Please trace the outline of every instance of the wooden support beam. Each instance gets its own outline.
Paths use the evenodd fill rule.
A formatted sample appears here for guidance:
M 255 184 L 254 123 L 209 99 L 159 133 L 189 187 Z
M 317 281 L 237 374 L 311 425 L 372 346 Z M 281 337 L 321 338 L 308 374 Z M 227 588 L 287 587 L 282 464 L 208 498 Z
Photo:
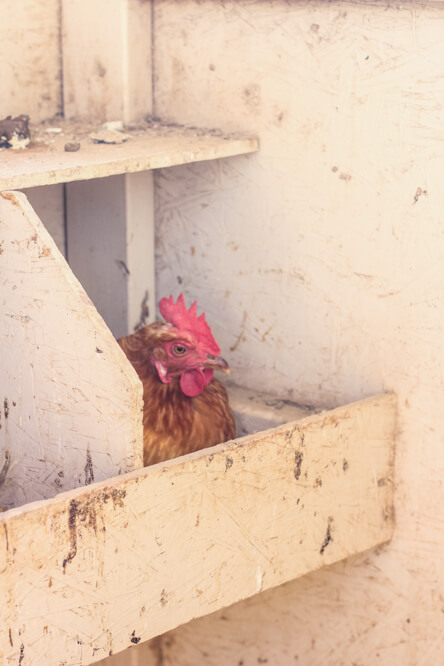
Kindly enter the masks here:
M 71 266 L 89 294 L 93 294 L 96 306 L 116 337 L 133 331 L 140 322 L 141 303 L 146 314 L 145 321 L 155 319 L 154 252 L 154 210 L 152 173 L 147 172 L 142 175 L 121 175 L 108 184 L 108 194 L 100 207 L 91 207 L 91 200 L 100 197 L 102 182 L 94 193 L 89 182 L 66 186 L 67 235 L 68 257 Z M 62 16 L 62 35 L 64 98 L 64 114 L 67 119 L 91 118 L 102 121 L 120 120 L 125 123 L 142 118 L 152 112 L 151 67 L 151 3 L 137 0 L 64 0 Z M 106 254 L 101 250 L 108 245 L 110 237 L 116 251 Z M 110 299 L 109 285 L 117 286 L 114 297 Z M 83 229 L 74 229 L 79 220 L 83 221 Z M 138 261 L 141 252 L 145 261 Z M 133 244 L 141 250 L 133 251 Z M 90 262 L 96 262 L 92 270 Z
M 88 664 L 162 633 L 185 622 L 389 540 L 393 532 L 392 480 L 395 398 L 391 395 L 380 395 L 330 411 L 119 477 L 0 515 L 0 597 L 2 601 L 0 651 L 7 663 L 25 663 L 29 665 Z

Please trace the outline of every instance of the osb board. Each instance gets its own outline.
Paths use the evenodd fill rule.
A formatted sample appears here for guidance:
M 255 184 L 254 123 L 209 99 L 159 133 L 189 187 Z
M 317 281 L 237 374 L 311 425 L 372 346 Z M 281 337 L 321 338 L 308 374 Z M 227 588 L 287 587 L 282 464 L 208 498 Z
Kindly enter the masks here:
M 164 124 L 155 121 L 127 127 L 123 133 L 129 137 L 125 142 L 119 144 L 95 143 L 89 134 L 101 131 L 100 123 L 66 121 L 56 118 L 50 122 L 30 127 L 31 141 L 26 148 L 20 150 L 4 149 L 0 152 L 0 190 L 28 187 L 96 178 L 160 168 L 193 162 L 215 159 L 253 152 L 258 149 L 258 140 L 250 135 L 224 134 L 217 130 L 208 130 Z M 64 151 L 67 143 L 80 143 L 80 149 L 74 152 Z M 51 127 L 59 128 L 61 132 L 57 134 L 46 132 Z
M 399 397 L 399 429 L 395 487 L 396 535 L 384 552 L 315 575 L 288 596 L 276 589 L 271 607 L 251 606 L 245 625 L 238 614 L 229 616 L 234 622 L 198 622 L 177 640 L 177 651 L 165 651 L 165 663 L 238 666 L 239 644 L 253 642 L 265 650 L 246 654 L 245 666 L 267 657 L 273 666 L 285 666 L 298 655 L 300 664 L 347 666 L 368 664 L 422 666 L 443 662 L 444 647 L 444 485 L 444 390 L 443 189 L 444 5 L 420 0 L 407 3 L 233 0 L 212 2 L 159 0 L 155 2 L 155 107 L 158 114 L 185 123 L 202 124 L 209 115 L 226 129 L 250 129 L 262 138 L 258 155 L 156 172 L 157 276 L 159 292 L 184 289 L 186 296 L 198 299 L 222 348 L 227 349 L 233 379 L 251 387 L 260 386 L 282 397 L 332 406 L 383 390 L 394 390 Z M 197 658 L 197 645 L 212 657 Z M 230 627 L 237 636 L 230 650 Z M 188 638 L 190 645 L 186 656 L 182 645 Z M 211 637 L 221 636 L 218 649 Z
M 3 601 L 0 646 L 6 664 L 82 664 L 87 664 L 259 592 L 386 541 L 393 534 L 392 475 L 395 400 L 393 395 L 380 395 L 324 413 L 155 466 L 6 513 L 0 517 L 0 597 Z
M 0 486 L 0 507 L 6 508 L 53 496 L 59 492 L 135 469 L 142 465 L 142 426 L 141 422 L 142 392 L 139 380 L 91 302 L 23 194 L 4 191 L 0 196 L 0 276 L 2 287 L 0 302 L 0 383 L 1 387 L 0 450 L 0 469 L 5 459 Z

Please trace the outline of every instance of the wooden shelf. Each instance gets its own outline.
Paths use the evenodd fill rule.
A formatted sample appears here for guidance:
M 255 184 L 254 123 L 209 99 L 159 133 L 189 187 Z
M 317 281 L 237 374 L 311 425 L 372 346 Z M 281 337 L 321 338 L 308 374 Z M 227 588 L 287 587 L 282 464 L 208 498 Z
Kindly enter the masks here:
M 149 122 L 127 127 L 122 131 L 131 138 L 120 144 L 94 143 L 89 134 L 98 132 L 101 128 L 99 123 L 93 124 L 64 121 L 57 119 L 31 128 L 31 141 L 27 148 L 20 150 L 0 149 L 0 191 L 104 177 L 112 175 L 137 172 L 196 162 L 233 156 L 254 152 L 258 149 L 258 138 L 237 134 L 224 134 L 217 130 L 207 130 L 154 122 Z M 75 152 L 65 152 L 66 143 L 80 143 L 80 149 Z M 58 134 L 46 131 L 52 127 L 62 128 Z

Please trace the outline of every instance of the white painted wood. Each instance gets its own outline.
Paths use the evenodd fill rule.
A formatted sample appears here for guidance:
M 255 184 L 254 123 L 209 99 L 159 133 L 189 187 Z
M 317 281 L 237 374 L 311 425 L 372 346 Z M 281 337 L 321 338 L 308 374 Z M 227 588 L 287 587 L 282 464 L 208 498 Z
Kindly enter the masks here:
M 155 309 L 153 177 L 151 173 L 131 176 L 128 172 L 147 171 L 146 155 L 151 149 L 150 140 L 137 149 L 137 142 L 131 139 L 120 146 L 122 156 L 129 152 L 118 167 L 96 175 L 128 174 L 119 176 L 106 183 L 80 183 L 66 186 L 66 208 L 69 260 L 87 292 L 92 294 L 97 307 L 115 335 L 120 336 L 134 331 L 138 324 L 154 320 Z M 63 32 L 62 48 L 63 52 L 64 112 L 66 118 L 93 119 L 100 122 L 118 120 L 126 123 L 141 119 L 152 112 L 151 49 L 151 3 L 134 0 L 64 0 L 62 16 Z M 90 208 L 90 198 L 98 201 L 104 189 L 111 192 L 107 204 Z M 100 147 L 95 144 L 92 153 L 94 157 L 99 153 Z M 85 221 L 81 227 L 76 227 L 79 219 Z M 103 250 L 108 247 L 112 251 L 106 255 Z M 113 146 L 105 145 L 105 152 Z
M 99 185 L 79 183 L 75 186 L 67 186 L 67 220 L 69 257 L 76 273 L 89 294 L 95 294 L 94 301 L 115 335 L 124 335 L 135 330 L 137 326 L 155 319 L 153 178 L 151 174 L 137 177 L 128 175 Z M 66 118 L 136 121 L 152 112 L 151 31 L 151 3 L 138 0 L 99 0 L 93 3 L 88 0 L 66 0 L 63 5 L 64 108 Z M 86 160 L 81 169 L 62 169 L 64 179 L 74 180 L 146 170 L 201 159 L 220 157 L 233 153 L 222 138 L 218 136 L 217 149 L 213 137 L 194 136 L 194 141 L 168 130 L 159 144 L 153 134 L 115 146 L 93 146 L 88 155 L 87 148 L 74 157 L 64 154 L 59 156 L 62 163 L 78 165 L 75 157 Z M 91 209 L 89 205 L 91 197 L 98 199 L 103 188 L 112 189 L 115 203 L 109 198 L 111 212 L 104 207 Z M 86 244 L 84 229 L 72 228 L 80 217 L 85 221 L 90 239 Z M 113 255 L 101 260 L 100 253 L 110 242 L 114 250 Z M 90 267 L 91 252 L 97 256 L 97 263 Z M 110 298 L 116 288 L 117 301 Z M 110 229 L 109 219 L 115 223 Z
M 153 205 L 152 178 L 148 173 L 138 173 L 133 175 L 117 176 L 96 180 L 74 183 L 67 190 L 67 208 L 69 217 L 68 232 L 68 260 L 73 271 L 79 278 L 115 337 L 126 335 L 128 331 L 155 319 L 154 298 L 154 233 L 150 212 Z M 94 217 L 94 224 L 90 224 L 92 213 Z
M 120 174 L 133 173 L 199 161 L 218 159 L 256 151 L 258 147 L 258 140 L 251 135 L 231 135 L 216 131 L 167 125 L 160 123 L 140 124 L 141 129 L 124 129 L 132 137 L 124 143 L 116 145 L 95 143 L 88 135 L 102 123 L 57 121 L 56 126 L 62 129 L 62 134 L 52 135 L 46 133 L 48 122 L 32 128 L 33 142 L 24 151 L 0 150 L 0 190 L 15 188 L 21 188 L 99 178 Z M 64 145 L 70 142 L 79 142 L 81 146 L 78 152 L 65 152 Z
M 393 534 L 392 477 L 395 400 L 392 395 L 381 395 L 328 412 L 148 468 L 0 515 L 0 597 L 5 600 L 0 633 L 0 649 L 7 663 L 17 663 L 21 657 L 29 664 L 87 664 L 200 616 L 386 541 Z
M 444 445 L 444 390 L 443 191 L 444 7 L 442 3 L 319 2 L 190 1 L 155 1 L 155 113 L 188 124 L 205 125 L 209 119 L 227 129 L 243 129 L 260 135 L 261 149 L 256 155 L 156 172 L 158 293 L 177 293 L 181 288 L 205 310 L 216 338 L 227 354 L 235 382 L 303 402 L 331 406 L 384 390 L 393 389 L 399 397 L 400 418 L 397 449 L 395 496 L 397 526 L 394 538 L 386 548 L 319 573 L 173 633 L 162 644 L 165 664 L 220 666 L 255 665 L 268 658 L 268 666 L 368 664 L 426 666 L 443 662 Z
M 142 118 L 151 112 L 152 102 L 151 69 L 151 1 L 133 0 L 64 0 L 62 5 L 64 114 L 67 119 L 123 120 L 127 122 Z
M 238 437 L 274 427 L 291 421 L 298 420 L 320 411 L 308 406 L 301 406 L 286 400 L 281 399 L 272 394 L 253 390 L 238 386 L 231 381 L 226 381 L 222 377 L 222 381 L 226 387 L 229 394 L 230 404 L 236 423 L 236 430 Z
M 0 303 L 0 377 L 1 393 L 0 466 L 5 453 L 9 454 L 10 464 L 0 489 L 0 507 L 8 508 L 55 495 L 59 492 L 135 469 L 142 465 L 142 426 L 141 422 L 142 392 L 140 382 L 99 315 L 23 194 L 4 192 L 0 194 L 0 226 L 1 234 L 0 277 L 2 288 Z
M 0 78 L 1 84 L 0 107 L 0 119 L 10 115 L 27 114 L 35 123 L 61 112 L 61 77 L 59 0 L 46 0 L 42 2 L 35 0 L 0 0 Z M 0 152 L 0 163 L 4 153 Z
M 31 188 L 22 190 L 39 218 L 44 221 L 45 228 L 49 232 L 61 253 L 65 256 L 66 239 L 65 235 L 64 212 L 64 187 L 62 183 L 56 185 Z

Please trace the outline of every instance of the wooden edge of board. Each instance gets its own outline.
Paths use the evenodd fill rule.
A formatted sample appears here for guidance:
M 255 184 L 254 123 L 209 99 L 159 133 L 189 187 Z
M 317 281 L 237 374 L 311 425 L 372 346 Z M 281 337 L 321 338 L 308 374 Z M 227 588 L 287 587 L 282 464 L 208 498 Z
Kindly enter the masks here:
M 197 162 L 238 156 L 255 152 L 259 149 L 259 139 L 251 135 L 220 135 L 202 130 L 193 135 L 193 128 L 177 127 L 177 137 L 172 130 L 166 126 L 168 133 L 161 135 L 165 128 L 160 124 L 159 135 L 147 133 L 136 133 L 128 142 L 120 144 L 82 144 L 82 148 L 77 152 L 65 152 L 64 145 L 67 139 L 60 136 L 55 137 L 55 144 L 50 146 L 48 150 L 27 148 L 22 151 L 4 151 L 3 164 L 0 168 L 0 191 L 17 189 L 105 177 L 115 175 L 164 168 Z
M 4 512 L 0 512 L 0 520 L 6 520 L 15 516 L 34 511 L 39 511 L 52 505 L 59 506 L 65 506 L 71 499 L 78 500 L 116 488 L 132 481 L 136 482 L 159 472 L 165 473 L 172 468 L 179 468 L 189 463 L 203 459 L 214 458 L 214 455 L 228 455 L 240 445 L 247 446 L 251 443 L 258 444 L 274 435 L 291 429 L 299 431 L 304 428 L 312 427 L 319 424 L 321 428 L 326 424 L 337 423 L 337 417 L 342 418 L 345 410 L 352 409 L 358 406 L 364 408 L 368 405 L 381 404 L 391 410 L 396 410 L 397 402 L 397 395 L 391 391 L 374 395 L 333 409 L 311 414 L 303 418 L 225 442 L 209 448 L 203 449 L 153 465 L 145 467 L 98 482 L 58 494 L 52 498 L 31 502 L 23 506 L 15 507 Z

